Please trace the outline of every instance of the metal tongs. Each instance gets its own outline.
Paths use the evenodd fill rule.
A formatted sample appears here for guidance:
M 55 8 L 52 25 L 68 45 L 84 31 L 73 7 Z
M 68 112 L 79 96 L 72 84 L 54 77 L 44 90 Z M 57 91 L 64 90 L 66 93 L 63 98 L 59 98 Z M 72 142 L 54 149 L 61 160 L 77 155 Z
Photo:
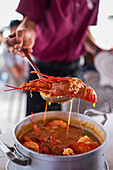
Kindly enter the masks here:
M 26 49 L 20 49 L 22 50 L 18 50 L 23 53 L 24 53 L 24 54 L 28 61 L 35 71 L 40 72 L 40 71 L 37 66 L 34 62 L 31 57 L 31 53 Z M 42 76 L 38 74 L 37 73 L 38 78 L 41 78 Z

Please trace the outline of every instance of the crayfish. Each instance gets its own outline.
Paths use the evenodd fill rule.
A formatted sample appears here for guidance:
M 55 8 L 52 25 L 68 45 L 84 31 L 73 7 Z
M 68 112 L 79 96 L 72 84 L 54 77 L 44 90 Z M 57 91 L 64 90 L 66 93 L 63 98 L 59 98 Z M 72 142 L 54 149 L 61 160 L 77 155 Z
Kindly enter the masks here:
M 79 140 L 73 143 L 69 144 L 65 144 L 60 140 L 62 139 L 58 139 L 54 138 L 51 134 L 50 136 L 46 135 L 44 138 L 43 134 L 45 130 L 45 135 L 49 129 L 50 129 L 55 132 L 52 133 L 56 133 L 58 132 L 58 128 L 62 129 L 66 129 L 67 127 L 67 123 L 61 120 L 54 120 L 51 122 L 50 122 L 45 126 L 38 128 L 34 121 L 33 114 L 32 112 L 32 118 L 28 117 L 31 122 L 32 122 L 34 131 L 31 136 L 31 134 L 30 134 L 23 137 L 24 142 L 23 145 L 27 148 L 36 152 L 37 152 L 49 155 L 59 155 L 66 156 L 80 154 L 91 151 L 91 150 L 95 149 L 100 145 L 96 142 L 95 142 L 90 138 L 86 135 L 82 137 L 79 138 Z M 43 127 L 43 131 L 42 129 Z
M 31 91 L 40 92 L 40 95 L 46 100 L 55 103 L 59 103 L 64 102 L 73 98 L 79 98 L 89 102 L 96 103 L 97 101 L 97 96 L 95 92 L 91 87 L 87 87 L 85 83 L 81 80 L 77 78 L 65 77 L 55 77 L 46 75 L 39 72 L 33 71 L 30 73 L 35 73 L 41 75 L 42 77 L 29 82 L 30 83 L 21 83 L 23 84 L 19 87 L 15 87 L 8 85 L 6 85 L 6 87 L 10 87 L 12 89 L 6 90 L 5 91 L 17 90 L 15 89 Z

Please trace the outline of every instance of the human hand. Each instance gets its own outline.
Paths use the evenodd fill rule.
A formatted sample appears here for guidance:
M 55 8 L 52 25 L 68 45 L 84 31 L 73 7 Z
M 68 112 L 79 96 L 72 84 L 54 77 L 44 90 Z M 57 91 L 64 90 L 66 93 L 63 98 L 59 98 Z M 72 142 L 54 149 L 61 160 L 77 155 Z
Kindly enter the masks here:
M 32 48 L 35 42 L 36 34 L 35 30 L 35 26 L 36 24 L 32 21 L 30 20 L 26 17 L 25 17 L 22 23 L 18 26 L 17 30 L 10 35 L 9 36 L 9 37 L 4 40 L 4 42 L 7 47 L 8 52 L 12 52 L 13 54 L 17 54 L 22 56 L 22 57 L 24 56 L 22 52 L 21 53 L 21 49 L 26 49 L 30 52 L 32 52 Z

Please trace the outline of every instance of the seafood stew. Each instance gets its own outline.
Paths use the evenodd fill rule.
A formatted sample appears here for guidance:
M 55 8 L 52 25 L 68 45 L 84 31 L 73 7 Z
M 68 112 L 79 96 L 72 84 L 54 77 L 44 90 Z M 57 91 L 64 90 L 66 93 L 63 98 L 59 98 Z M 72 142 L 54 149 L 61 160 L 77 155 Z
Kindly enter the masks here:
M 69 130 L 67 132 L 67 126 L 68 126 L 66 122 L 61 120 L 52 120 L 48 122 L 50 123 L 46 123 L 46 125 L 41 124 L 37 124 L 37 126 L 31 119 L 33 126 L 33 128 L 28 130 L 28 131 L 23 132 L 21 135 L 17 135 L 17 138 L 22 145 L 29 149 L 43 154 L 52 155 L 60 155 L 64 156 L 81 154 L 92 150 L 97 148 L 101 144 L 99 140 L 91 133 L 87 131 L 72 125 L 69 126 Z

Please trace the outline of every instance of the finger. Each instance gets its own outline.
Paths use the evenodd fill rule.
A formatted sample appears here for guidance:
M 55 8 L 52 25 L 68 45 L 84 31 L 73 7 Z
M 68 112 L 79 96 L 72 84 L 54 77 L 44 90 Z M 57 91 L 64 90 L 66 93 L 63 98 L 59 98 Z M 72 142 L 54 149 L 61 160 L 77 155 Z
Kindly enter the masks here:
M 16 36 L 16 32 L 14 30 L 9 36 L 9 38 L 17 37 Z
M 32 53 L 34 51 L 30 48 L 22 48 L 25 50 L 30 53 Z
M 4 42 L 7 47 L 13 47 L 17 44 L 20 44 L 21 43 L 21 39 L 16 37 L 12 38 L 6 38 Z
M 23 59 L 25 56 L 24 52 L 20 51 L 20 55 Z
M 28 48 L 27 51 L 31 53 L 34 51 L 30 48 Z
M 18 32 L 17 30 L 16 37 L 20 39 L 22 41 L 19 43 L 14 45 L 16 46 L 13 47 L 18 48 L 22 48 L 23 44 L 24 32 L 25 31 L 19 30 Z
M 7 48 L 7 51 L 13 53 L 15 55 L 20 55 L 20 52 L 16 49 L 13 48 L 15 47 L 11 47 Z
M 20 48 L 21 49 L 23 45 L 23 39 L 19 37 L 16 38 L 19 40 L 19 43 L 16 43 L 14 46 L 14 48 L 18 48 L 16 49 Z
M 22 42 L 18 44 L 15 44 L 14 48 L 19 49 L 17 48 L 21 49 L 23 44 Z
M 9 52 L 11 52 L 15 55 L 20 55 L 23 59 L 25 56 L 24 52 L 21 51 L 12 47 L 12 49 L 11 47 Z
M 9 47 L 8 46 L 7 51 L 12 53 L 13 49 L 13 47 Z
M 20 53 L 18 49 L 13 48 L 12 51 L 13 54 L 16 55 L 20 55 Z
M 24 31 L 22 30 L 18 30 L 16 34 L 16 36 L 22 38 L 23 40 L 24 36 Z

